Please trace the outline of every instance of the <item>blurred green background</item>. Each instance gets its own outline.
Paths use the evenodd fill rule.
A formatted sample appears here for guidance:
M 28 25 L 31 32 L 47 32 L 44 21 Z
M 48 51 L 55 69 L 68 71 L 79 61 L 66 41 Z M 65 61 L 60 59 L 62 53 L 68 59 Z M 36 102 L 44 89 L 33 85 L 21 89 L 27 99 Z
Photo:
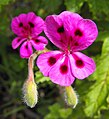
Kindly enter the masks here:
M 0 0 L 0 119 L 109 119 L 109 0 Z M 12 41 L 15 36 L 12 32 L 10 28 L 10 24 L 13 17 L 17 16 L 21 13 L 27 13 L 30 11 L 34 11 L 38 15 L 45 19 L 46 16 L 52 14 L 58 14 L 65 10 L 69 10 L 70 11 L 79 13 L 83 17 L 92 19 L 97 25 L 99 32 L 98 38 L 88 49 L 83 51 L 87 55 L 91 57 L 95 60 L 97 68 L 94 74 L 82 81 L 78 80 L 72 85 L 76 91 L 79 96 L 79 102 L 76 108 L 74 109 L 66 105 L 63 98 L 64 92 L 63 94 L 62 88 L 54 84 L 47 78 L 43 77 L 43 75 L 39 72 L 37 67 L 34 68 L 36 83 L 37 81 L 39 96 L 39 100 L 36 106 L 32 109 L 28 107 L 23 103 L 22 98 L 23 100 L 22 93 L 22 88 L 23 84 L 27 77 L 27 59 L 21 59 L 19 55 L 19 49 L 15 50 L 12 49 L 11 44 Z M 47 47 L 50 49 L 55 48 L 51 42 Z

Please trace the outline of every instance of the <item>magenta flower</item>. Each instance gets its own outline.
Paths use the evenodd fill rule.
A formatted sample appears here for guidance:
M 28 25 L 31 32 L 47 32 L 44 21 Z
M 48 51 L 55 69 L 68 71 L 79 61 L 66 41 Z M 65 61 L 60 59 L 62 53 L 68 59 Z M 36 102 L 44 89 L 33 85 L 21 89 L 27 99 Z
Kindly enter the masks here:
M 17 36 L 12 42 L 12 48 L 15 49 L 19 46 L 21 45 L 20 52 L 20 56 L 23 58 L 29 58 L 32 53 L 33 53 L 32 46 L 37 50 L 43 50 L 46 44 L 48 43 L 45 37 L 41 36 L 37 36 L 43 31 L 44 26 L 44 22 L 43 19 L 38 16 L 37 16 L 32 12 L 27 13 L 29 14 L 21 14 L 18 16 L 14 18 L 13 19 L 11 25 L 12 30 Z
M 51 51 L 40 55 L 37 60 L 37 65 L 44 76 L 49 76 L 52 82 L 53 82 L 62 86 L 69 86 L 74 82 L 75 78 L 75 77 L 79 79 L 83 79 L 87 77 L 94 72 L 96 67 L 94 62 L 92 59 L 85 55 L 79 52 L 78 51 L 86 49 L 89 46 L 93 43 L 97 36 L 98 32 L 97 28 L 94 22 L 88 19 L 84 19 L 79 15 L 75 13 L 71 13 L 71 12 L 66 11 L 64 12 L 63 12 L 59 15 L 51 15 L 46 18 L 45 23 L 45 27 L 44 31 L 45 33 L 53 44 L 60 48 L 60 51 Z

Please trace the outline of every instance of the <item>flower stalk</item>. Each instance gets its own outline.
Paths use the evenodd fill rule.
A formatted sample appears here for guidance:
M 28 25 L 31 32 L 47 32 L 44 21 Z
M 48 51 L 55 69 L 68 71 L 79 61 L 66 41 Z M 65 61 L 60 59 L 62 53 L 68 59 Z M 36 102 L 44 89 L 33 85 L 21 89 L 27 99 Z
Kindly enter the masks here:
M 34 72 L 33 74 L 34 61 L 37 56 L 37 52 L 35 52 L 35 53 L 31 55 L 28 61 L 28 77 L 23 86 L 23 92 L 24 98 L 23 96 L 24 101 L 28 106 L 32 108 L 37 104 L 38 98 L 37 86 L 34 80 Z

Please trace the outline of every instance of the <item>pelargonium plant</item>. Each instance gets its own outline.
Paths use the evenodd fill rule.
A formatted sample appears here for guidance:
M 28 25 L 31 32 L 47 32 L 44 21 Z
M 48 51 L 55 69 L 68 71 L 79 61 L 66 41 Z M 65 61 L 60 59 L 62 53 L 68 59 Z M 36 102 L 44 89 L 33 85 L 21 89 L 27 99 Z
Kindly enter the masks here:
M 97 37 L 98 33 L 98 30 L 96 24 L 91 20 L 87 19 L 83 19 L 79 14 L 70 12 L 69 11 L 65 11 L 58 15 L 51 15 L 46 17 L 45 21 L 43 21 L 41 17 L 36 16 L 33 12 L 29 12 L 28 14 L 21 14 L 13 19 L 12 22 L 11 26 L 12 30 L 17 36 L 12 42 L 12 47 L 15 49 L 23 43 L 20 49 L 20 54 L 21 58 L 27 58 L 29 59 L 28 64 L 28 68 L 29 72 L 27 80 L 24 84 L 23 91 L 24 89 L 24 99 L 28 106 L 33 107 L 34 107 L 37 102 L 37 97 L 36 99 L 37 93 L 31 93 L 38 89 L 34 86 L 31 86 L 36 82 L 34 82 L 33 65 L 34 67 L 33 62 L 37 55 L 40 54 L 36 62 L 37 65 L 39 69 L 43 74 L 45 76 L 50 77 L 50 78 L 52 82 L 61 86 L 65 87 L 65 94 L 68 105 L 75 107 L 78 101 L 77 95 L 71 86 L 75 80 L 77 78 L 81 80 L 84 79 L 90 75 L 94 72 L 96 67 L 94 61 L 89 57 L 80 52 L 79 51 L 83 50 L 89 47 L 94 41 Z M 47 41 L 43 36 L 38 36 L 43 30 L 45 34 L 52 43 L 59 48 L 59 50 L 51 51 L 46 50 L 44 49 L 48 42 Z M 32 46 L 37 50 L 33 55 Z M 30 85 L 29 81 L 34 83 L 32 84 Z M 37 51 L 42 50 L 41 53 Z

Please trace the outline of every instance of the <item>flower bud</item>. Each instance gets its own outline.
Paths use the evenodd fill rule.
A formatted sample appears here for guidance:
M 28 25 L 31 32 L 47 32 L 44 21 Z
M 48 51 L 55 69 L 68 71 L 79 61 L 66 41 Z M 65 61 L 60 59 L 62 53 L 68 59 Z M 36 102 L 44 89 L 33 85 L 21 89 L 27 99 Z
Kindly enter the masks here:
M 23 90 L 24 98 L 23 98 L 25 103 L 30 107 L 32 108 L 37 104 L 38 98 L 37 86 L 35 82 L 33 81 L 35 80 L 28 80 L 24 83 L 23 88 Z
M 75 108 L 78 102 L 78 96 L 75 92 L 73 88 L 71 86 L 67 86 L 66 88 L 65 86 L 65 100 L 68 106 L 73 106 L 73 108 Z

